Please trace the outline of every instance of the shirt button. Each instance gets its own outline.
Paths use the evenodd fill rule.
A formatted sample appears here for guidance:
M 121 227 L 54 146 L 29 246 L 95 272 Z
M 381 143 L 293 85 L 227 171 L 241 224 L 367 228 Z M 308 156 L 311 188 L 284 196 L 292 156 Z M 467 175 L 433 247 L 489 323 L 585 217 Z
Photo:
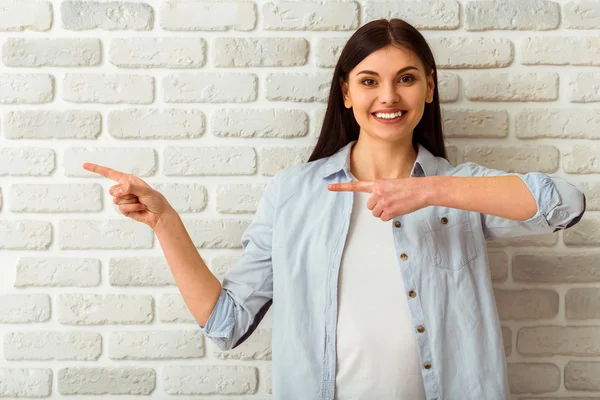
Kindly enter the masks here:
M 425 362 L 424 364 L 424 368 L 427 369 L 431 369 L 431 364 L 429 362 Z
M 417 327 L 417 331 L 420 333 L 423 333 L 425 329 L 424 328 L 422 325 L 420 325 Z
M 394 225 L 396 228 L 400 228 L 401 227 L 401 223 L 400 221 L 396 221 L 395 220 Z
M 400 256 L 402 260 L 407 260 L 408 258 L 408 256 L 404 253 L 402 254 L 400 255 L 402 256 Z
M 416 293 L 415 292 L 411 290 L 409 293 L 409 296 L 412 298 L 416 297 Z
M 441 223 L 445 225 L 448 223 L 448 219 L 446 217 L 442 217 L 441 219 Z

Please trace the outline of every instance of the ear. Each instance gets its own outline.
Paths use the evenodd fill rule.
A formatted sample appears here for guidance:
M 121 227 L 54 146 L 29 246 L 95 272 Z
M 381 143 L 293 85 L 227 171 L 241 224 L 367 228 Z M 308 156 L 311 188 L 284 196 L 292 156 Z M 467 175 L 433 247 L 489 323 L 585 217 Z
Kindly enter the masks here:
M 340 84 L 343 97 L 344 104 L 346 108 L 351 108 L 352 106 L 351 100 L 349 94 L 349 92 L 348 83 L 346 82 L 341 78 L 340 79 Z
M 434 101 L 433 100 L 435 84 L 433 76 L 435 72 L 433 69 L 430 75 L 427 79 L 428 84 L 427 85 L 427 90 L 426 103 L 430 103 Z

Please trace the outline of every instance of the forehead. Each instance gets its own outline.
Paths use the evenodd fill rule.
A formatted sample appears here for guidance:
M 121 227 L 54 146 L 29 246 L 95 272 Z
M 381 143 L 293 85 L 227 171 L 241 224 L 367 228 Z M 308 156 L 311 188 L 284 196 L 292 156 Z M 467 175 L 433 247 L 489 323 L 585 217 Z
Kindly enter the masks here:
M 419 58 L 413 52 L 406 48 L 398 46 L 389 45 L 375 51 L 365 58 L 350 71 L 350 75 L 354 75 L 363 70 L 369 70 L 377 72 L 381 75 L 385 75 L 390 74 L 395 75 L 398 70 L 406 66 L 412 65 L 417 67 L 421 73 L 423 71 L 422 64 Z

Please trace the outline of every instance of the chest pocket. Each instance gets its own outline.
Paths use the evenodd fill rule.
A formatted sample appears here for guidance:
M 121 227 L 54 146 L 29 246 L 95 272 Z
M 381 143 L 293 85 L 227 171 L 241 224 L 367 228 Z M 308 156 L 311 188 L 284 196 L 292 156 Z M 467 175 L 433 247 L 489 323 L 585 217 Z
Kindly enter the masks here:
M 435 267 L 447 270 L 458 270 L 466 265 L 477 256 L 477 252 L 473 233 L 468 212 L 462 210 L 446 208 L 439 208 L 441 209 L 420 222 L 422 226 L 431 259 Z

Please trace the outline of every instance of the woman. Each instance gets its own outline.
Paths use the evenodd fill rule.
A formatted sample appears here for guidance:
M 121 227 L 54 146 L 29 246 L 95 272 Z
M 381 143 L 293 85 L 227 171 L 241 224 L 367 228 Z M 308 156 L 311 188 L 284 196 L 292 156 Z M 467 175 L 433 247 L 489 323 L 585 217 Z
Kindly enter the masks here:
M 124 214 L 151 226 L 156 233 L 185 302 L 206 335 L 223 350 L 240 346 L 253 332 L 273 304 L 273 395 L 276 400 L 305 399 L 478 399 L 503 400 L 510 399 L 501 329 L 494 300 L 485 240 L 553 232 L 575 225 L 585 210 L 585 197 L 573 184 L 561 178 L 540 173 L 512 174 L 468 163 L 452 166 L 445 157 L 435 61 L 425 40 L 416 29 L 400 19 L 372 21 L 357 30 L 348 41 L 336 66 L 321 134 L 308 163 L 292 166 L 276 174 L 267 186 L 254 218 L 242 236 L 243 254 L 220 285 L 199 256 L 180 219 L 163 196 L 140 179 L 89 163 L 84 167 L 120 182 L 109 190 Z

